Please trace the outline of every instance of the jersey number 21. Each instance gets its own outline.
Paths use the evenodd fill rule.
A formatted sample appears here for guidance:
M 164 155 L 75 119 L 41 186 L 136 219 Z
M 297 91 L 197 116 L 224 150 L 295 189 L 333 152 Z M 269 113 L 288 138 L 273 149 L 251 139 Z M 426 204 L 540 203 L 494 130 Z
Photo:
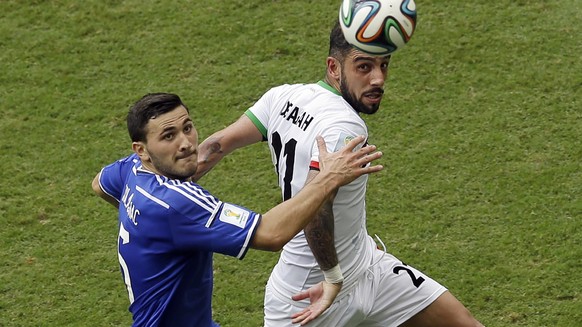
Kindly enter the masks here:
M 295 139 L 291 139 L 283 146 L 280 134 L 277 132 L 273 132 L 271 140 L 271 144 L 274 150 L 276 158 L 276 170 L 278 175 L 280 176 L 279 165 L 280 167 L 281 153 L 282 149 L 285 160 L 285 171 L 283 177 L 283 200 L 288 200 L 291 196 L 291 182 L 293 178 L 293 173 L 295 157 L 295 153 L 297 142 Z

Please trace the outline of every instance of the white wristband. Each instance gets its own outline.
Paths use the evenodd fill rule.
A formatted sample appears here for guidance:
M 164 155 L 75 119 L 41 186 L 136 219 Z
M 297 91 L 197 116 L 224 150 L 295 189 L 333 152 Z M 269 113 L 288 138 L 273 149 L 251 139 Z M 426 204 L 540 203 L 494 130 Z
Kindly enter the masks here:
M 344 280 L 344 278 L 340 268 L 339 264 L 332 268 L 323 272 L 326 282 L 333 284 L 342 283 Z

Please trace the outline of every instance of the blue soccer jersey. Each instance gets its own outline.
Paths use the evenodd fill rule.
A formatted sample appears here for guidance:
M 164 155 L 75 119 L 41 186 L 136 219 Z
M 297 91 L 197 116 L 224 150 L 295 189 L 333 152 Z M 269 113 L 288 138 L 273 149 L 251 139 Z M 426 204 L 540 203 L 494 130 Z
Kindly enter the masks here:
M 139 158 L 134 154 L 103 168 L 99 180 L 102 190 L 119 201 L 119 227 L 118 250 L 120 265 L 131 303 L 129 309 L 133 315 L 134 326 L 188 326 L 205 327 L 218 326 L 212 319 L 211 305 L 213 282 L 212 255 L 216 252 L 242 259 L 248 250 L 251 239 L 260 221 L 260 214 L 239 206 L 222 202 L 195 183 L 169 179 L 142 168 Z

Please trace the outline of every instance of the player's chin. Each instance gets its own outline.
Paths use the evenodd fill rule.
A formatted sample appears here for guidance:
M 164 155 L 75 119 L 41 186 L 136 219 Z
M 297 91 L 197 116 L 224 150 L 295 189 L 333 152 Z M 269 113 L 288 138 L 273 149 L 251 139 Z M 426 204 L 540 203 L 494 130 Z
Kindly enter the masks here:
M 194 162 L 190 161 L 188 162 L 184 162 L 180 165 L 179 169 L 180 173 L 179 173 L 182 178 L 187 178 L 191 177 L 196 173 L 197 169 L 197 162 Z
M 373 114 L 377 112 L 379 108 L 379 101 L 378 103 L 372 104 L 370 104 L 363 106 L 362 111 L 363 113 L 368 114 Z

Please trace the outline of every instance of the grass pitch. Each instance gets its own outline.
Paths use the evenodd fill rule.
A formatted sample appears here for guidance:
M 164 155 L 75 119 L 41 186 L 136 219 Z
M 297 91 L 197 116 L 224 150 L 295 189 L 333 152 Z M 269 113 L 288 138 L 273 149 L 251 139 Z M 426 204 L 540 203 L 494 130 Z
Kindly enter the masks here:
M 582 249 L 582 148 L 579 143 L 582 130 L 582 2 L 575 0 L 531 1 L 417 0 L 418 27 L 410 43 L 394 56 L 381 112 L 367 118 L 372 141 L 384 152 L 385 171 L 370 179 L 368 199 L 369 233 L 380 235 L 392 253 L 446 285 L 486 326 L 578 326 L 582 320 Z M 41 1 L 0 1 L 0 151 L 2 155 L 0 174 L 0 326 L 128 326 L 131 320 L 116 257 L 117 228 L 115 211 L 93 195 L 89 183 L 102 166 L 130 152 L 124 120 L 128 106 L 147 92 L 176 92 L 190 105 L 201 138 L 237 119 L 267 88 L 283 83 L 312 82 L 323 77 L 329 30 L 339 7 L 339 1 L 275 0 L 159 1 Z M 223 327 L 261 326 L 263 287 L 278 255 L 251 251 L 243 261 L 216 255 L 215 264 L 214 317 Z M 263 212 L 279 202 L 280 196 L 265 144 L 235 152 L 200 183 L 222 198 Z

